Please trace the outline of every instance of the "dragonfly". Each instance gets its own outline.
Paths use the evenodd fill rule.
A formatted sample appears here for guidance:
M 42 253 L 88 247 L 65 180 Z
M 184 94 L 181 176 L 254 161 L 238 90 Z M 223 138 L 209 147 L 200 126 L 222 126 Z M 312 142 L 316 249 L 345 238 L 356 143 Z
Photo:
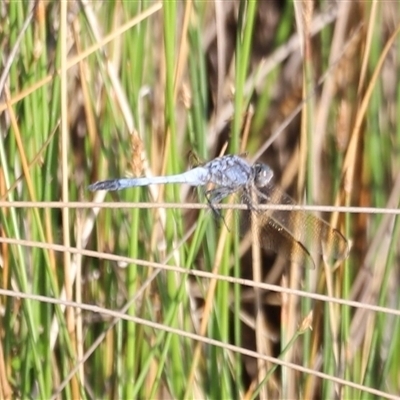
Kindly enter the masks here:
M 96 182 L 88 186 L 90 191 L 97 191 L 101 190 L 114 191 L 135 187 L 149 186 L 155 184 L 185 184 L 195 187 L 213 187 L 205 192 L 209 206 L 218 216 L 221 212 L 214 207 L 231 194 L 241 194 L 241 201 L 245 204 L 251 220 L 255 225 L 257 237 L 254 238 L 261 247 L 270 250 L 296 263 L 301 264 L 308 258 L 314 264 L 313 255 L 319 254 L 334 262 L 346 259 L 349 251 L 347 239 L 337 230 L 323 220 L 309 212 L 299 209 L 293 210 L 261 209 L 257 205 L 270 204 L 297 205 L 295 201 L 278 186 L 273 183 L 274 172 L 267 164 L 261 163 L 250 164 L 243 156 L 233 155 L 224 155 L 180 174 L 148 177 L 110 179 Z

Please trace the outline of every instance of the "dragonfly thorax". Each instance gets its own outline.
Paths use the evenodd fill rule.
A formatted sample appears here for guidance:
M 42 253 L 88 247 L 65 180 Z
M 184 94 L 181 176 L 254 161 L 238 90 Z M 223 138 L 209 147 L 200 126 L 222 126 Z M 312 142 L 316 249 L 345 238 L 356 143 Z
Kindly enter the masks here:
M 260 163 L 256 163 L 258 164 L 254 164 L 253 169 L 254 179 L 254 183 L 256 187 L 264 187 L 268 185 L 271 181 L 273 177 L 273 172 L 271 168 L 268 165 Z

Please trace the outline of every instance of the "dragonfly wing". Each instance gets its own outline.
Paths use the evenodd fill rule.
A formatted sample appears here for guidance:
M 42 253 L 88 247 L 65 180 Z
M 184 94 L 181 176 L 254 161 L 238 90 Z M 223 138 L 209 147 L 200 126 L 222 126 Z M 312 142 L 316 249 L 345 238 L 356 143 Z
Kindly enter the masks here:
M 346 258 L 348 253 L 348 245 L 347 241 L 341 233 L 332 227 L 326 222 L 310 213 L 300 210 L 293 210 L 289 211 L 281 210 L 268 210 L 259 214 L 261 220 L 260 224 L 268 224 L 271 219 L 273 224 L 285 231 L 288 235 L 293 237 L 293 240 L 302 244 L 311 253 L 316 253 L 324 255 L 329 260 L 341 260 Z M 296 202 L 292 198 L 277 187 L 269 183 L 265 188 L 257 190 L 258 200 L 260 204 L 273 204 L 296 205 Z
M 300 242 L 294 239 L 294 237 L 286 230 L 272 219 L 266 219 L 257 211 L 245 211 L 246 215 L 242 223 L 243 233 L 252 234 L 251 225 L 251 218 L 250 213 L 252 212 L 256 213 L 255 218 L 257 237 L 252 239 L 257 241 L 262 248 L 272 251 L 282 257 L 300 265 L 304 264 L 307 259 L 311 262 L 312 267 L 315 267 L 315 262 L 307 248 Z

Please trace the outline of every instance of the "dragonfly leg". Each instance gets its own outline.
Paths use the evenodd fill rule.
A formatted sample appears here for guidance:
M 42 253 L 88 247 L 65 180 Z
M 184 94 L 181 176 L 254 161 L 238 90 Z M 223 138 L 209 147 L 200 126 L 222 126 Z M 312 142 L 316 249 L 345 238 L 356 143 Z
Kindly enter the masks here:
M 209 197 L 207 193 L 206 194 L 206 198 L 209 206 L 212 211 L 214 216 L 216 219 L 221 218 L 223 219 L 223 217 L 220 210 L 215 207 L 214 205 L 215 203 Z
M 214 207 L 215 204 L 219 204 L 224 197 L 223 197 L 218 193 L 219 189 L 211 189 L 213 190 L 208 190 L 205 192 L 205 196 L 208 203 L 213 213 L 216 218 L 223 218 L 220 210 Z
M 219 204 L 225 197 L 234 192 L 229 188 L 223 187 L 221 188 L 217 188 L 209 190 L 206 191 L 206 195 L 209 201 L 214 204 Z
M 209 205 L 209 206 L 213 213 L 217 220 L 218 219 L 222 219 L 226 227 L 229 229 L 221 212 L 221 210 L 216 208 L 214 204 L 219 204 L 224 198 L 236 191 L 236 190 L 227 187 L 223 187 L 221 188 L 217 188 L 205 191 L 205 196 Z
M 251 196 L 251 192 L 249 189 L 245 189 L 244 191 L 243 189 L 242 199 L 243 203 L 247 206 L 249 211 L 256 211 L 256 207 L 254 206 L 254 202 Z

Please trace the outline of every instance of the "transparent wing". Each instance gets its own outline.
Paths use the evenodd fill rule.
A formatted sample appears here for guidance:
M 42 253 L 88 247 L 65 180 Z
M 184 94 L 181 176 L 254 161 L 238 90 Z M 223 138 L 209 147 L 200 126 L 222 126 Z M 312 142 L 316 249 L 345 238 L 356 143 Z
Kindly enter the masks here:
M 342 260 L 346 258 L 348 254 L 348 243 L 344 236 L 326 222 L 308 212 L 300 210 L 293 210 L 289 211 L 279 210 L 267 210 L 257 211 L 257 204 L 252 204 L 252 209 L 257 215 L 257 225 L 259 232 L 259 238 L 261 246 L 268 248 L 280 253 L 287 253 L 288 257 L 294 261 L 301 262 L 312 254 L 321 254 L 325 256 L 327 260 Z M 257 202 L 260 204 L 275 204 L 296 205 L 295 201 L 280 189 L 272 184 L 269 184 L 264 187 L 255 189 Z
M 315 267 L 314 261 L 306 246 L 300 241 L 296 240 L 292 234 L 287 229 L 272 218 L 267 216 L 264 211 L 257 211 L 256 204 L 252 204 L 248 195 L 243 191 L 241 198 L 237 197 L 249 206 L 249 210 L 236 210 L 233 217 L 238 221 L 240 228 L 240 235 L 247 241 L 258 240 L 261 247 L 272 251 L 287 259 L 299 264 L 303 264 L 306 260 L 310 260 Z M 235 193 L 235 191 L 224 188 L 219 188 L 211 191 L 206 194 L 207 199 L 215 217 L 221 221 L 225 221 L 220 211 L 213 206 L 218 203 L 224 198 Z M 252 237 L 251 223 L 252 221 L 252 214 L 256 215 L 255 222 L 258 233 L 256 238 Z M 228 230 L 232 228 L 233 224 L 228 226 Z M 265 202 L 263 195 L 262 198 Z
M 258 233 L 257 237 L 251 239 L 258 240 L 260 247 L 270 250 L 284 258 L 292 261 L 302 266 L 306 260 L 310 260 L 312 262 L 312 266 L 315 266 L 315 262 L 306 246 L 305 246 L 294 238 L 288 231 L 278 224 L 272 219 L 256 218 L 256 225 Z M 251 220 L 250 211 L 246 211 L 247 216 L 246 216 L 242 225 L 244 228 L 243 232 L 248 232 L 246 233 L 252 235 L 251 224 Z

